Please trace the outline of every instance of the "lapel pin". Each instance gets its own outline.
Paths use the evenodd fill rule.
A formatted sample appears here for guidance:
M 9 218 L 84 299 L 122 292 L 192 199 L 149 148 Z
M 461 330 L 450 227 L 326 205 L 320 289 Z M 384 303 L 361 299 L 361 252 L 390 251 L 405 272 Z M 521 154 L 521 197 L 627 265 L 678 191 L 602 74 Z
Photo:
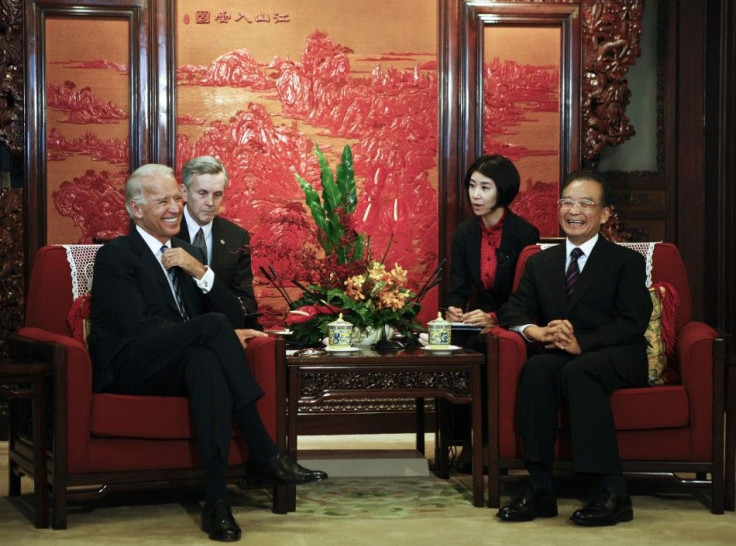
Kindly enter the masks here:
M 220 240 L 220 244 L 224 245 L 225 244 L 225 240 L 221 239 Z

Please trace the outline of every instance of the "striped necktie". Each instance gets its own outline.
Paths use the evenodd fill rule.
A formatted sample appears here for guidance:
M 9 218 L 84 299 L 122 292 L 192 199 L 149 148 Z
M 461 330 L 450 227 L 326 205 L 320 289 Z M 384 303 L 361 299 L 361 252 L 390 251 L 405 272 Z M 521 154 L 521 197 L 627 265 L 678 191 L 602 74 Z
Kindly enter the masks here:
M 188 314 L 184 306 L 182 297 L 181 288 L 178 277 L 176 274 L 176 269 L 173 267 L 167 270 L 167 273 L 171 282 L 175 296 L 178 309 L 184 321 L 189 320 Z M 161 249 L 162 256 L 169 249 L 165 244 Z
M 567 297 L 570 297 L 575 288 L 575 284 L 576 284 L 580 275 L 580 270 L 578 264 L 578 258 L 583 255 L 583 251 L 579 248 L 575 247 L 570 253 L 571 261 L 567 269 L 566 276 L 566 289 Z

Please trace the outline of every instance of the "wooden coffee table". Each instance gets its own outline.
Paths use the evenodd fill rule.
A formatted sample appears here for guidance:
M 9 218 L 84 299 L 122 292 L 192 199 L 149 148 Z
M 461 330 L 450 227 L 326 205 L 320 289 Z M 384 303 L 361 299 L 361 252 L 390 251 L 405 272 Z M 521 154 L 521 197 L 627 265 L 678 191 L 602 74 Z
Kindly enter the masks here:
M 297 355 L 286 356 L 284 339 L 278 339 L 277 344 L 277 406 L 280 415 L 286 415 L 286 421 L 276 425 L 280 448 L 286 448 L 292 458 L 297 459 L 298 419 L 298 405 L 317 405 L 328 399 L 355 400 L 370 398 L 413 398 L 423 402 L 426 397 L 444 398 L 452 403 L 472 405 L 472 420 L 473 496 L 475 507 L 481 507 L 484 503 L 482 449 L 482 412 L 481 373 L 486 361 L 484 354 L 465 349 L 439 354 L 416 348 L 380 353 L 371 349 L 364 349 L 348 354 L 335 354 L 322 351 L 312 356 Z M 447 454 L 447 435 L 441 430 L 437 430 L 437 452 Z M 287 496 L 287 511 L 295 511 L 295 488 L 290 486 Z

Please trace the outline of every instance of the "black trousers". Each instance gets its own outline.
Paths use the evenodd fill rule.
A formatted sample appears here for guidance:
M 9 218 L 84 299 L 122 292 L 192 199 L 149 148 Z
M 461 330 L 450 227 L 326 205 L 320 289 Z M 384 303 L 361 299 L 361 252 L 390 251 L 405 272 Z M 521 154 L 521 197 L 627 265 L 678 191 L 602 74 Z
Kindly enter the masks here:
M 597 351 L 592 351 L 578 356 L 559 351 L 550 351 L 531 356 L 523 368 L 519 389 L 518 412 L 518 423 L 523 443 L 526 461 L 540 461 L 547 469 L 551 469 L 554 457 L 554 448 L 558 427 L 558 410 L 561 402 L 569 408 L 572 443 L 573 468 L 575 472 L 601 474 L 618 474 L 622 471 L 609 395 L 617 389 L 636 386 L 621 377 L 607 355 Z
M 213 460 L 228 461 L 233 413 L 255 402 L 263 393 L 248 368 L 243 349 L 227 317 L 219 313 L 206 313 L 183 323 L 153 331 L 134 340 L 113 363 L 115 379 L 109 391 L 126 394 L 184 396 L 190 398 L 194 426 L 202 459 L 205 464 Z
M 472 427 L 472 413 L 470 404 L 453 404 L 443 399 L 437 400 L 442 406 L 442 411 L 448 415 L 449 427 L 448 432 L 451 444 L 460 444 L 470 440 Z M 485 354 L 487 349 L 485 338 L 480 336 L 477 332 L 453 330 L 451 340 L 452 344 L 476 351 Z M 484 365 L 481 370 L 482 376 L 481 386 L 482 386 L 483 407 L 486 407 L 487 395 L 486 381 L 487 373 L 486 367 Z M 486 427 L 487 414 L 483 411 L 483 418 L 484 422 L 482 428 L 485 440 L 487 425 Z

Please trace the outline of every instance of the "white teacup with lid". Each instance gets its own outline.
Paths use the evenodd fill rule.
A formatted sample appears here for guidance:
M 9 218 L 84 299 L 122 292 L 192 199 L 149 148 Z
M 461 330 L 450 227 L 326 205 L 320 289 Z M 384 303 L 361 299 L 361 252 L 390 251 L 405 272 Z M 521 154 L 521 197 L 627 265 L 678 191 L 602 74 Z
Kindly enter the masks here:
M 340 313 L 338 319 L 329 323 L 328 326 L 329 333 L 328 340 L 328 346 L 336 348 L 347 348 L 351 346 L 352 324 L 344 320 L 342 313 Z
M 441 314 L 439 311 L 437 317 L 435 320 L 428 322 L 428 343 L 430 347 L 444 348 L 450 346 L 451 334 L 451 323 L 443 319 Z

